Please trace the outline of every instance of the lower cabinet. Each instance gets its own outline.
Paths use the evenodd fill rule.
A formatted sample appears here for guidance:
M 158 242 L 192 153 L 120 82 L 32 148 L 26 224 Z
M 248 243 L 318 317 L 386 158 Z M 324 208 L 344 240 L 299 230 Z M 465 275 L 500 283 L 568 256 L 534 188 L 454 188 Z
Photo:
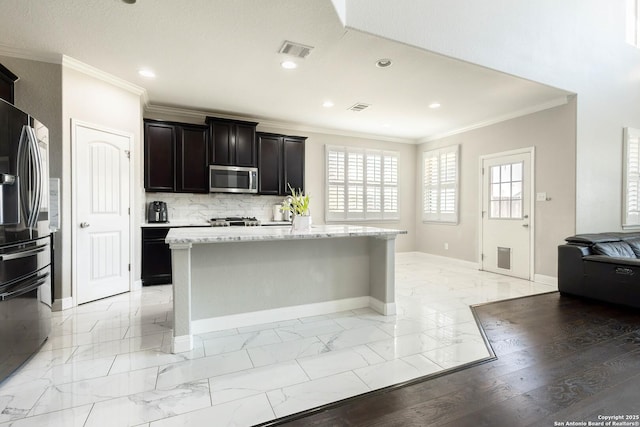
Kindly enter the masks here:
M 165 238 L 169 231 L 169 227 L 142 227 L 142 272 L 141 277 L 143 285 L 151 285 L 168 284 L 172 283 L 171 251 L 168 244 L 165 243 Z

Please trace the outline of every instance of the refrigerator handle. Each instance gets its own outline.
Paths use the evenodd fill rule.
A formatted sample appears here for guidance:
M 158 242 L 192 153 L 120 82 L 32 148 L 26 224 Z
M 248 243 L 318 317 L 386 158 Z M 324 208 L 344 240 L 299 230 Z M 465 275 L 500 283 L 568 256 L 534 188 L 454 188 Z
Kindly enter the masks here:
M 29 185 L 28 168 L 28 163 L 29 139 L 28 132 L 29 126 L 25 124 L 22 129 L 18 147 L 17 160 L 17 174 L 20 179 L 19 192 L 19 204 L 27 226 L 29 224 L 31 208 L 31 200 L 28 199 L 29 194 L 26 187 Z
M 29 226 L 31 228 L 35 228 L 37 223 L 38 217 L 40 210 L 42 198 L 42 167 L 36 134 L 35 131 L 32 127 L 28 127 L 27 133 L 28 133 L 30 144 L 30 154 L 34 164 L 35 180 L 35 187 L 32 196 L 32 208 Z

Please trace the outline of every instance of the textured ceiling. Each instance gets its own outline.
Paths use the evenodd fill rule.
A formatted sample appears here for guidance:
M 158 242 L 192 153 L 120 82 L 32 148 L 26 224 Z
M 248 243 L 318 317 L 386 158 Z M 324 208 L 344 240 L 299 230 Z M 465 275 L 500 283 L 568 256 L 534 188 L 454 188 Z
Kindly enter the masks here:
M 0 18 L 0 52 L 28 52 L 39 57 L 56 58 L 63 54 L 145 88 L 151 105 L 179 107 L 273 121 L 415 141 L 494 121 L 557 104 L 567 92 L 441 56 L 343 27 L 329 0 L 188 0 L 139 0 L 132 6 L 117 0 L 3 0 Z M 285 57 L 277 52 L 284 40 L 299 42 L 316 48 L 295 70 L 283 70 L 279 64 Z M 140 77 L 136 71 L 143 67 L 152 68 L 158 76 L 151 81 Z M 391 58 L 394 64 L 385 70 L 374 66 L 379 58 Z M 371 104 L 367 110 L 358 113 L 346 110 L 357 102 Z M 336 104 L 328 109 L 321 106 L 326 99 Z M 443 106 L 436 110 L 427 107 L 434 101 Z

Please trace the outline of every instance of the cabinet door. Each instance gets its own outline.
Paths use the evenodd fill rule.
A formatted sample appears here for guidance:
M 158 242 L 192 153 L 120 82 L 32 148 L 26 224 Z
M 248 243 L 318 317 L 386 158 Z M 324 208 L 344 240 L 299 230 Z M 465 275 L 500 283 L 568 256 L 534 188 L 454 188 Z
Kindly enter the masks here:
M 282 147 L 282 137 L 271 135 L 265 135 L 257 134 L 258 146 L 258 192 L 261 194 L 277 195 L 281 193 Z
M 141 277 L 143 285 L 162 284 L 167 284 L 172 282 L 171 254 L 170 246 L 163 242 L 170 228 L 142 228 L 142 272 Z
M 203 193 L 208 192 L 208 172 L 207 149 L 207 134 L 208 128 L 203 126 L 181 126 L 177 128 L 178 138 L 177 145 L 176 192 Z
M 233 165 L 234 135 L 234 126 L 232 123 L 224 122 L 211 122 L 210 127 L 210 145 L 209 149 L 210 155 L 209 161 L 211 164 L 222 165 Z
M 304 177 L 305 155 L 305 150 L 304 146 L 306 138 L 283 137 L 283 176 L 281 190 L 281 194 L 285 194 L 290 195 L 289 185 L 296 190 L 300 189 L 304 191 Z
M 175 150 L 175 130 L 173 125 L 146 122 L 144 128 L 144 147 L 145 151 L 144 176 L 145 189 L 148 191 L 165 191 L 172 192 L 175 188 L 175 160 L 174 156 Z
M 256 135 L 255 126 L 237 124 L 235 127 L 235 159 L 232 159 L 234 165 L 246 167 L 257 167 L 256 150 Z

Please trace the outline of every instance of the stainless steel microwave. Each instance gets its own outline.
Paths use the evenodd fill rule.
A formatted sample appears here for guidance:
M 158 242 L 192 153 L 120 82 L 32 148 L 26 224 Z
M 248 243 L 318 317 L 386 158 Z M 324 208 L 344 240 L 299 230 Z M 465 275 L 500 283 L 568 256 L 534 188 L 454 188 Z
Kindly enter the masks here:
M 226 166 L 210 165 L 210 192 L 239 193 L 258 193 L 258 183 L 257 168 L 245 167 Z

